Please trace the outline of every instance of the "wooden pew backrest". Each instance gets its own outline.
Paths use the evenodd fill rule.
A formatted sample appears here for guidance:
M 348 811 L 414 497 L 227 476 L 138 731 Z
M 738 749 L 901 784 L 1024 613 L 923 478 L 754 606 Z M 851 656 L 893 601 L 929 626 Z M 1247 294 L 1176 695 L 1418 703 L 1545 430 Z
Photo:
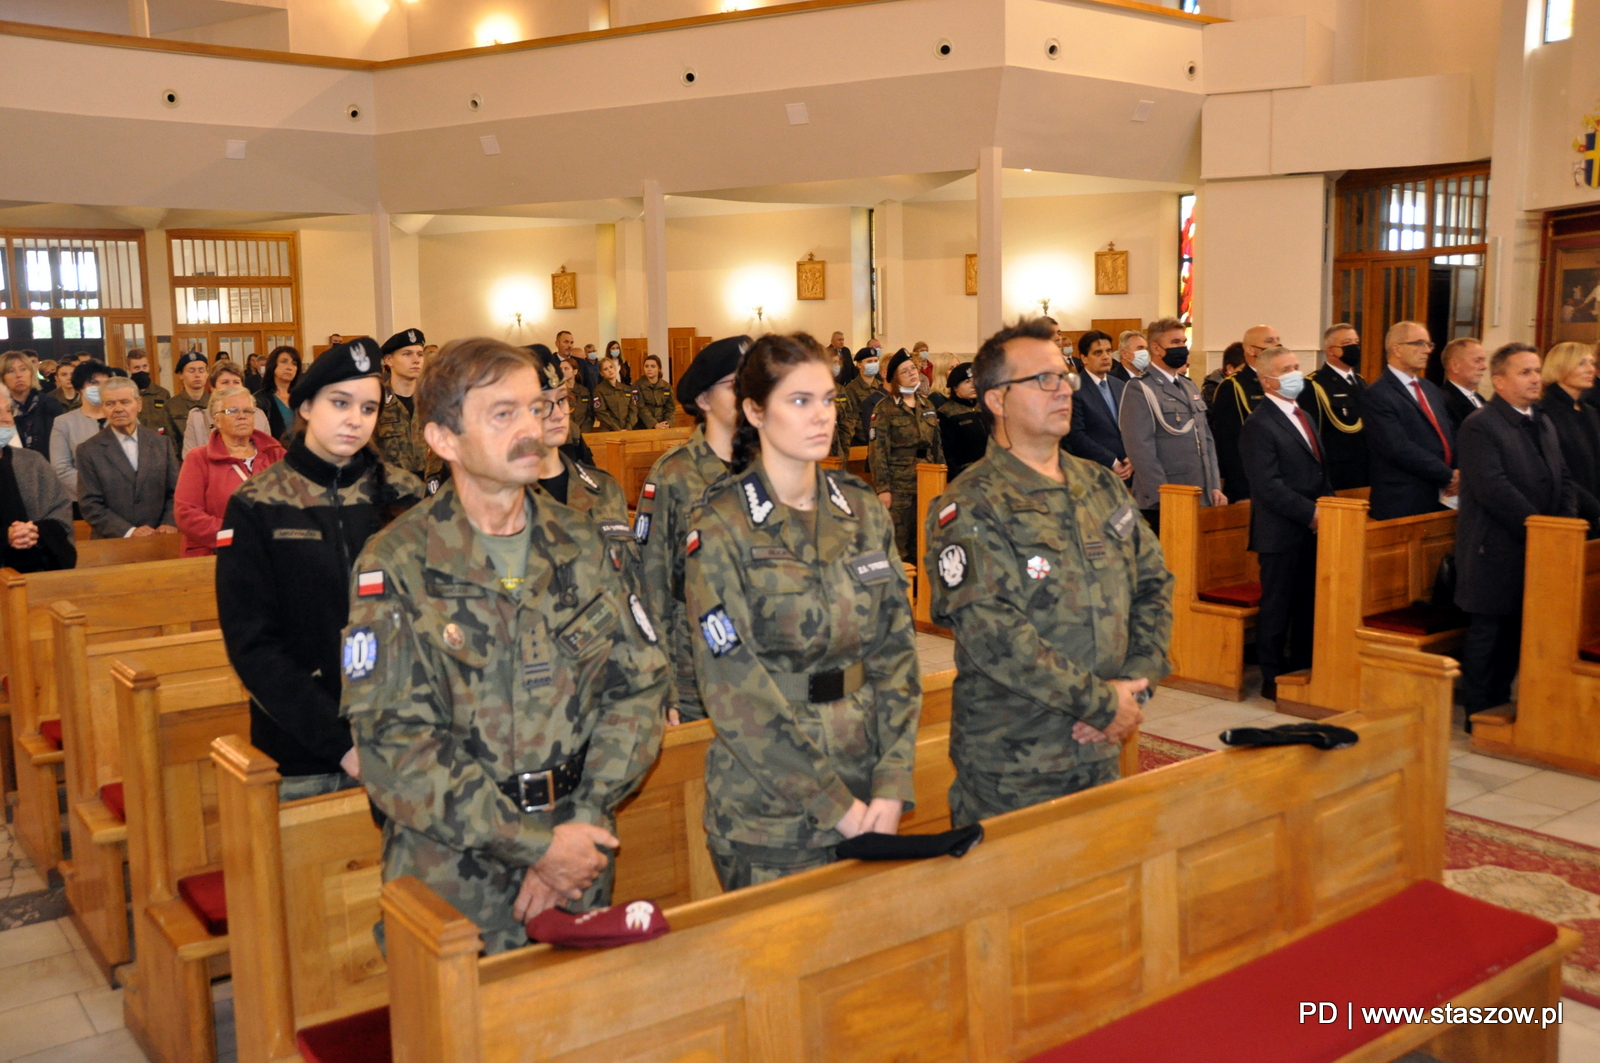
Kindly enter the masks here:
M 482 959 L 473 926 L 414 879 L 392 881 L 384 890 L 396 1063 L 495 1060 L 747 1060 L 1021 1059 L 1248 961 L 1442 872 L 1444 788 L 1452 661 L 1408 653 L 1403 660 L 1375 658 L 1375 668 L 1402 672 L 1395 683 L 1369 682 L 1367 712 L 1341 718 L 1362 735 L 1359 745 L 1330 754 L 1299 747 L 1225 750 L 989 821 L 986 840 L 964 858 L 881 865 L 848 862 L 668 911 L 673 933 L 645 945 L 596 953 L 536 946 Z
M 77 553 L 76 569 L 179 559 L 182 551 L 182 535 L 177 533 L 163 533 L 144 537 L 113 539 L 92 539 L 76 543 Z
M 1584 553 L 1582 610 L 1578 642 L 1579 646 L 1591 645 L 1600 640 L 1600 539 L 1585 541 Z
M 1430 599 L 1440 561 L 1454 550 L 1456 515 L 1453 510 L 1367 523 L 1363 608 L 1363 616 L 1404 607 L 1415 601 Z
M 596 466 L 611 474 L 621 486 L 630 508 L 636 503 L 650 469 L 663 454 L 686 441 L 692 433 L 693 428 L 673 428 L 610 432 L 588 433 L 584 438 L 594 456 Z
M 1249 549 L 1249 502 L 1219 507 L 1201 505 L 1200 490 L 1190 485 L 1166 484 L 1161 486 L 1161 543 L 1165 562 L 1173 577 L 1173 631 L 1169 649 L 1173 671 L 1163 683 L 1171 687 L 1233 700 L 1243 697 L 1245 634 L 1254 623 L 1256 606 L 1200 600 L 1202 592 L 1259 581 L 1259 562 Z

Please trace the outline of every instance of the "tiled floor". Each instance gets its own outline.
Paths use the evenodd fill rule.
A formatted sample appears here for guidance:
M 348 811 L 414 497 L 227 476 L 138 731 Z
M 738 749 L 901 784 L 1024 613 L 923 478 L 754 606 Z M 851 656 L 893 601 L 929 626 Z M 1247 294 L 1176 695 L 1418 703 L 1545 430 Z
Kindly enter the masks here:
M 143 1063 L 143 1056 L 123 1027 L 121 991 L 106 987 L 69 921 L 61 918 L 0 932 L 0 1063 Z M 1534 829 L 1600 847 L 1600 781 L 1525 766 L 1472 753 L 1464 734 L 1453 739 L 1448 801 L 1452 808 L 1519 827 Z M 1235 703 L 1161 688 L 1147 705 L 1145 730 L 1150 734 L 1218 749 L 1217 733 L 1229 727 L 1294 722 L 1296 718 L 1275 714 L 1270 704 L 1256 697 Z M 1560 1046 L 1564 1063 L 1600 1063 L 1600 1010 L 1566 1000 Z M 43 883 L 17 851 L 8 828 L 0 824 L 0 900 L 43 888 Z M 918 651 L 925 673 L 954 667 L 951 642 L 919 634 Z M 221 1048 L 219 1063 L 232 1062 L 231 987 L 221 982 L 215 987 Z

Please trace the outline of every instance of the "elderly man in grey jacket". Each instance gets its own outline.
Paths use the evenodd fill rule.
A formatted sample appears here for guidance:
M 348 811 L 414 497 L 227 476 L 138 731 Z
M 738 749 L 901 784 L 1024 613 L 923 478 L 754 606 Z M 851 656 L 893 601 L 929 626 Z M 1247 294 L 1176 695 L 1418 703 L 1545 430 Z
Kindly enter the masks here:
M 76 460 L 80 512 L 92 528 L 93 538 L 117 538 L 174 532 L 174 492 L 180 469 L 168 438 L 139 423 L 138 418 L 142 403 L 137 384 L 125 377 L 114 377 L 101 384 L 100 398 L 108 426 L 77 447 Z
M 1133 474 L 1132 488 L 1136 504 L 1159 535 L 1160 486 L 1164 483 L 1182 483 L 1202 488 L 1202 504 L 1227 505 L 1221 486 L 1216 447 L 1208 425 L 1207 408 L 1199 388 L 1179 372 L 1189 361 L 1185 324 L 1174 318 L 1155 320 L 1146 331 L 1152 360 L 1144 376 L 1128 383 L 1120 406 L 1119 427 Z

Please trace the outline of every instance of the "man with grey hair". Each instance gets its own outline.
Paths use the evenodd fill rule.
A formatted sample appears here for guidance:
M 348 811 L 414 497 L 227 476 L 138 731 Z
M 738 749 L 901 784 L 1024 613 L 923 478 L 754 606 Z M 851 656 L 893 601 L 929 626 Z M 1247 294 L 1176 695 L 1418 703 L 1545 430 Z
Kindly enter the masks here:
M 1185 323 L 1171 317 L 1153 321 L 1147 332 L 1151 360 L 1143 378 L 1128 382 L 1120 408 L 1119 423 L 1127 457 L 1134 469 L 1132 486 L 1135 501 L 1148 522 L 1159 533 L 1160 486 L 1164 483 L 1190 484 L 1201 488 L 1201 505 L 1228 505 L 1221 486 L 1216 447 L 1208 422 L 1206 405 L 1198 387 L 1179 371 L 1189 362 Z
M 126 376 L 113 376 L 100 383 L 100 403 L 107 426 L 77 447 L 75 454 L 80 512 L 90 525 L 94 538 L 138 537 L 177 531 L 174 522 L 174 495 L 179 469 L 172 447 L 163 436 L 138 422 L 142 404 L 139 386 Z
M 1117 356 L 1108 374 L 1124 381 L 1141 378 L 1145 374 L 1151 357 L 1145 333 L 1138 330 L 1124 330 L 1119 334 Z

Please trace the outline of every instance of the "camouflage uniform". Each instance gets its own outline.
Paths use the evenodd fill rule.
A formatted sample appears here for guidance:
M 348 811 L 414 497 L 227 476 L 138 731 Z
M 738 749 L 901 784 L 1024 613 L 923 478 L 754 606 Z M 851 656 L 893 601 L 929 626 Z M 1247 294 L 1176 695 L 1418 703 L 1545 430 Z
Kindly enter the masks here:
M 592 393 L 575 380 L 567 386 L 570 409 L 570 429 L 569 442 L 579 442 L 586 431 L 596 431 L 594 403 Z
M 1102 466 L 1062 453 L 1065 486 L 1047 479 L 995 444 L 928 508 L 926 570 L 931 577 L 933 619 L 955 631 L 957 674 L 952 694 L 951 758 L 958 773 L 949 793 L 953 822 L 960 826 L 1118 778 L 1118 748 L 1115 743 L 1079 744 L 1070 734 L 1078 720 L 1102 730 L 1112 722 L 1118 698 L 1106 680 L 1147 678 L 1153 686 L 1168 674 L 1172 577 L 1165 569 L 1158 539 L 1141 520 L 1120 480 Z
M 452 483 L 372 540 L 359 559 L 344 647 L 342 712 L 349 719 L 369 796 L 388 820 L 384 827 L 384 881 L 414 874 L 479 926 L 489 953 L 528 944 L 525 930 L 510 914 L 526 870 L 544 856 L 556 824 L 577 820 L 612 829 L 615 808 L 639 783 L 659 752 L 668 674 L 648 618 L 606 558 L 606 544 L 596 529 L 536 492 L 528 492 L 532 508 L 527 580 L 517 591 L 504 591 L 480 539 L 468 521 Z M 518 773 L 554 769 L 581 756 L 582 780 L 548 812 L 525 813 L 498 785 Z M 582 911 L 608 902 L 610 869 L 572 907 Z
M 641 381 L 634 390 L 639 409 L 637 427 L 641 429 L 653 429 L 660 423 L 672 424 L 676 409 L 671 385 L 663 380 L 651 385 L 648 381 Z
M 867 396 L 878 390 L 878 377 L 869 378 L 863 375 L 858 375 L 846 384 L 836 399 L 837 409 L 836 434 L 836 452 L 847 458 L 849 448 L 854 445 L 864 445 L 868 442 L 860 418 L 860 409 Z
M 392 392 L 386 388 L 373 437 L 373 441 L 383 459 L 390 464 L 407 471 L 425 482 L 439 479 L 445 465 L 430 449 L 423 438 L 420 424 L 416 423 L 414 412 Z
M 686 553 L 686 605 L 700 629 L 692 640 L 700 686 L 717 734 L 707 754 L 705 823 L 711 855 L 726 889 L 740 888 L 830 862 L 842 837 L 834 828 L 856 799 L 888 798 L 913 803 L 912 771 L 920 703 L 920 681 L 905 571 L 892 551 L 892 534 L 883 509 L 863 482 L 847 473 L 819 471 L 816 509 L 802 514 L 778 503 L 758 466 L 714 484 L 691 514 Z
M 609 381 L 602 379 L 593 392 L 592 402 L 594 413 L 595 431 L 625 431 L 634 429 L 637 425 L 639 413 L 637 393 L 630 388 L 613 384 Z
M 171 396 L 167 389 L 159 385 L 154 384 L 140 391 L 141 409 L 139 416 L 139 423 L 166 437 L 170 435 L 173 427 L 168 411 L 168 406 Z M 180 426 L 180 436 L 178 442 L 178 449 L 181 457 L 181 438 L 182 426 Z
M 204 391 L 199 399 L 191 399 L 184 389 L 164 401 L 169 424 L 167 433 L 173 444 L 175 452 L 182 458 L 182 447 L 190 413 L 194 408 L 205 410 L 210 400 L 210 390 Z
M 638 590 L 639 552 L 628 517 L 628 507 L 621 487 L 609 473 L 577 461 L 562 451 L 561 460 L 568 476 L 567 497 L 563 505 L 589 517 L 605 542 L 607 558 L 614 570 L 625 574 L 630 590 Z M 542 496 L 549 497 L 540 483 L 533 486 Z M 652 611 L 648 614 L 653 618 L 658 615 Z
M 684 539 L 689 529 L 689 512 L 710 485 L 727 473 L 728 467 L 706 441 L 704 426 L 698 426 L 686 442 L 665 453 L 652 467 L 636 506 L 635 536 L 641 555 L 641 589 L 651 616 L 660 620 L 666 651 L 675 672 L 675 683 L 671 703 L 679 712 L 681 721 L 704 719 L 706 714 L 698 692 L 688 618 L 684 605 Z
M 913 408 L 907 408 L 893 397 L 880 401 L 873 409 L 869 434 L 869 467 L 875 490 L 891 492 L 890 513 L 900 557 L 915 564 L 917 489 L 917 463 L 922 462 L 944 464 L 942 437 L 936 411 L 926 398 L 915 396 Z

